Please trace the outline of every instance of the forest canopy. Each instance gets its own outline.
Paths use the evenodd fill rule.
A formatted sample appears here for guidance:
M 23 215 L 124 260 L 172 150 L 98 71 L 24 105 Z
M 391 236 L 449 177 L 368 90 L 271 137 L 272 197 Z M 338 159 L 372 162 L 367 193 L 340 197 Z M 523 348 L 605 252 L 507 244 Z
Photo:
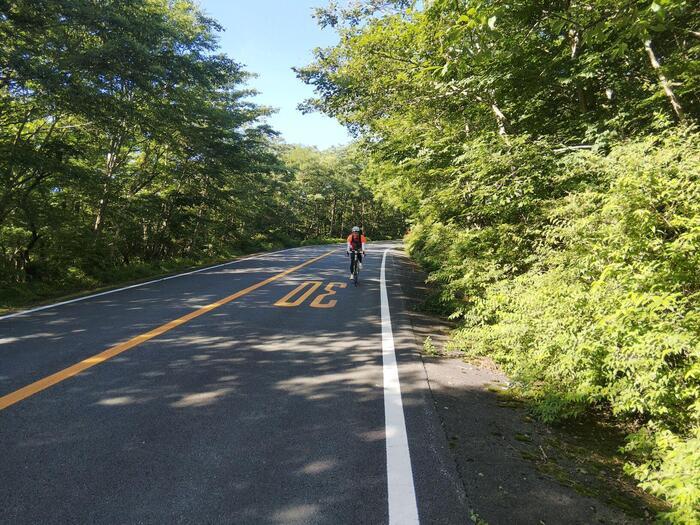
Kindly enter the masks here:
M 94 2 L 86 0 L 22 0 L 0 3 L 0 289 L 0 303 L 10 304 L 63 291 L 72 291 L 255 250 L 337 238 L 358 222 L 373 239 L 402 236 L 405 227 L 400 215 L 376 203 L 359 178 L 364 162 L 353 148 L 325 152 L 285 145 L 264 120 L 271 111 L 254 103 L 246 82 L 250 75 L 235 60 L 221 53 L 216 39 L 221 27 L 189 0 L 132 0 L 121 2 Z

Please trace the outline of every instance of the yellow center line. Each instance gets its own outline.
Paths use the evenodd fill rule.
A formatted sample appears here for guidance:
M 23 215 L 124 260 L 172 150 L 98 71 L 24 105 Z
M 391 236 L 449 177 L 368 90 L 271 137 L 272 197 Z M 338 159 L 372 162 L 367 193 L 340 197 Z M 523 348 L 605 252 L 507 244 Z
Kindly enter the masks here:
M 329 255 L 336 250 L 331 250 L 322 255 L 309 260 L 301 264 L 277 274 L 237 292 L 214 303 L 207 305 L 145 333 L 134 337 L 128 341 L 118 344 L 62 370 L 19 389 L 4 396 L 0 397 L 0 411 L 56 384 L 76 375 L 88 369 L 112 358 L 140 344 L 165 333 L 185 323 L 221 306 L 233 301 L 260 288 L 293 272 L 311 264 Z

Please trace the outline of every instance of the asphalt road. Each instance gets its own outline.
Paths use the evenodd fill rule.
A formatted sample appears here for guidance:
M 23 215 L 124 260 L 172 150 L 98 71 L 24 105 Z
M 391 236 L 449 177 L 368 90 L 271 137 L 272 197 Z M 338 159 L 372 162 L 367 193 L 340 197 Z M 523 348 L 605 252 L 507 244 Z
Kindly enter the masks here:
M 407 317 L 392 244 L 371 244 L 357 289 L 349 280 L 348 261 L 341 246 L 308 247 L 267 254 L 195 273 L 0 320 L 0 523 L 209 523 L 352 524 L 413 523 L 412 507 L 421 523 L 469 523 L 468 505 L 435 410 Z M 386 248 L 386 318 L 382 328 L 380 266 Z M 396 356 L 401 395 L 397 397 L 391 379 L 392 355 Z

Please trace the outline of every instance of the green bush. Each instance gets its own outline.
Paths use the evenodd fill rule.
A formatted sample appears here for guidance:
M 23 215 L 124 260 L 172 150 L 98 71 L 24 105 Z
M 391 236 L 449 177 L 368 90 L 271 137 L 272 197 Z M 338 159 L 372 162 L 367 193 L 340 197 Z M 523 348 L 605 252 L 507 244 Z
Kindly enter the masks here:
M 637 424 L 638 431 L 630 435 L 627 450 L 633 458 L 627 468 L 647 490 L 667 499 L 674 509 L 664 518 L 675 523 L 692 523 L 700 519 L 700 288 L 700 135 L 690 130 L 621 144 L 602 157 L 589 152 L 569 154 L 550 172 L 552 177 L 568 179 L 569 193 L 540 201 L 541 222 L 530 222 L 519 243 L 503 233 L 516 231 L 507 223 L 489 223 L 479 227 L 426 221 L 413 229 L 408 239 L 409 250 L 432 271 L 431 278 L 443 283 L 443 301 L 464 321 L 450 345 L 472 355 L 491 355 L 506 369 L 542 419 L 550 421 L 575 416 L 592 405 L 608 408 L 615 416 Z M 512 255 L 504 247 L 517 246 L 522 261 L 517 272 L 509 271 Z

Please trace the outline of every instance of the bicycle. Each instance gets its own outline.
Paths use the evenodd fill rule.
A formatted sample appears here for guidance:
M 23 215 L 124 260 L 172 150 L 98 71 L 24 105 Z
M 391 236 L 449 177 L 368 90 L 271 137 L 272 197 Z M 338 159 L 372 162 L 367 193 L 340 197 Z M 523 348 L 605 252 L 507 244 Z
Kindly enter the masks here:
M 360 270 L 357 258 L 357 254 L 360 253 L 358 250 L 350 250 L 351 263 L 352 273 L 353 279 L 352 277 L 353 282 L 356 287 L 358 286 L 359 274 Z

